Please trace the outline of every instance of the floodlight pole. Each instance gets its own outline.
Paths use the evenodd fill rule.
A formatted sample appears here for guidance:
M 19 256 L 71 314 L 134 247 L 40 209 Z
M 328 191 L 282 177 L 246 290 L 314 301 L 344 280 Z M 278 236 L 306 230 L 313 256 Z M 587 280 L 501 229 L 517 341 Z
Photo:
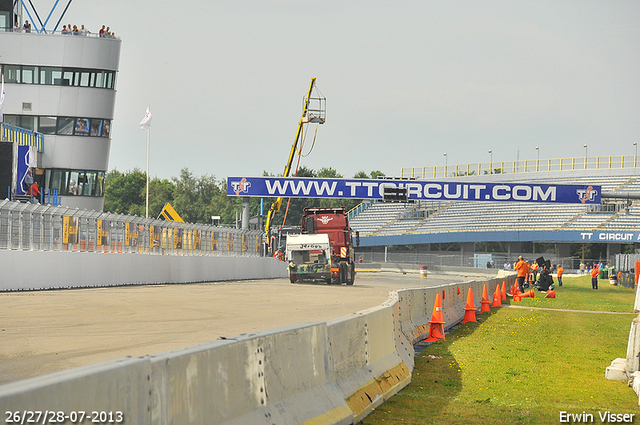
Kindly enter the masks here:
M 448 176 L 447 175 L 448 158 L 448 157 L 446 152 L 443 154 L 445 158 L 445 162 L 444 177 Z

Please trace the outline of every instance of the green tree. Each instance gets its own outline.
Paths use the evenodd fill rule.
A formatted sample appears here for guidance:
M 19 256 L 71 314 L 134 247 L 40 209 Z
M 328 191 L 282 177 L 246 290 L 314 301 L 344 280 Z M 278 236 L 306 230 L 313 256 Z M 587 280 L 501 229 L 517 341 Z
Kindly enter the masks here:
M 104 210 L 112 213 L 133 214 L 140 214 L 137 206 L 141 205 L 144 207 L 145 203 L 146 183 L 146 174 L 137 169 L 122 173 L 115 169 L 109 172 L 106 177 L 105 190 L 105 201 Z
M 225 180 L 217 180 L 214 176 L 208 175 L 197 177 L 187 168 L 182 168 L 179 177 L 174 177 L 170 180 L 154 178 L 149 182 L 149 217 L 157 218 L 165 204 L 169 202 L 186 222 L 210 224 L 212 216 L 221 216 L 220 224 L 231 226 L 235 225 L 236 215 L 242 212 L 242 197 L 226 196 L 227 184 Z M 104 210 L 109 212 L 144 216 L 146 197 L 146 174 L 137 169 L 125 172 L 120 172 L 114 169 L 107 174 L 105 190 L 105 205 Z M 361 200 L 336 199 L 290 198 L 284 198 L 279 212 L 272 218 L 272 226 L 282 226 L 286 212 L 286 226 L 300 226 L 303 209 L 307 207 L 333 207 L 344 206 L 349 210 L 358 204 Z M 302 165 L 297 171 L 297 177 L 343 178 L 341 174 L 331 167 L 324 167 L 317 171 Z M 256 198 L 250 197 L 250 216 L 260 215 L 260 205 L 263 201 L 265 215 L 276 198 Z M 365 172 L 359 172 L 356 177 L 369 178 Z M 371 171 L 371 176 L 384 175 L 379 171 Z M 263 176 L 274 176 L 263 170 Z
M 228 212 L 228 206 L 223 204 L 222 199 L 226 197 L 226 183 L 223 181 L 217 181 L 214 176 L 206 175 L 200 177 L 196 177 L 190 172 L 188 168 L 182 168 L 179 178 L 173 178 L 175 189 L 173 195 L 174 203 L 174 207 L 185 221 L 195 223 L 211 223 L 211 217 L 215 215 L 225 216 L 221 221 L 228 224 L 231 222 Z M 234 201 L 227 200 L 226 204 L 233 204 Z

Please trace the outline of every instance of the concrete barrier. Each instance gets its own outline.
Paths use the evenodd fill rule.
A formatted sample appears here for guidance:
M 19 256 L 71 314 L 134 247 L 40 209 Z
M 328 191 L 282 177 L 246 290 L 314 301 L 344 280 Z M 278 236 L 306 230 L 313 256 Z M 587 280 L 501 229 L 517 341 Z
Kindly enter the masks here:
M 353 415 L 353 421 L 358 422 L 374 408 L 378 406 L 401 389 L 408 385 L 411 379 L 411 371 L 396 350 L 393 321 L 393 308 L 389 306 L 381 306 L 328 322 L 328 336 L 331 364 L 331 377 Z
M 452 266 L 428 265 L 427 275 L 434 272 L 445 275 L 463 275 L 468 277 L 487 278 L 508 276 L 513 274 L 513 271 L 508 271 L 501 269 L 475 268 Z M 358 263 L 355 270 L 377 271 L 389 273 L 416 274 L 420 274 L 421 269 L 424 265 L 412 263 Z
M 152 369 L 151 392 L 154 396 L 151 423 L 155 425 L 196 423 L 225 424 L 281 423 L 302 423 L 306 422 L 347 424 L 352 423 L 352 415 L 341 395 L 330 378 L 327 344 L 327 323 L 308 323 L 238 337 L 149 357 Z
M 22 251 L 0 250 L 0 266 L 4 276 L 0 284 L 0 291 L 55 289 L 133 285 L 186 283 L 287 277 L 286 264 L 275 259 L 266 257 L 196 256 L 171 256 L 132 254 L 108 254 L 56 251 Z
M 415 354 L 413 344 L 427 336 L 436 295 L 444 292 L 443 313 L 447 329 L 462 321 L 468 288 L 472 287 L 478 307 L 484 281 L 471 281 L 433 287 L 393 291 L 387 301 L 379 306 L 327 322 L 313 322 L 244 335 L 136 359 L 125 358 L 0 386 L 0 412 L 42 409 L 69 412 L 81 410 L 88 411 L 122 412 L 127 423 L 159 425 L 185 423 L 238 424 L 258 423 L 323 424 L 349 424 L 360 421 L 376 407 L 410 383 Z M 492 295 L 501 278 L 486 281 Z
M 102 423 L 109 421 L 99 419 L 102 411 L 115 423 L 121 417 L 125 423 L 133 425 L 150 424 L 151 406 L 150 380 L 151 372 L 149 360 L 144 358 L 122 358 L 116 360 L 82 367 L 0 386 L 0 407 L 6 423 L 7 412 L 18 412 L 18 420 L 14 417 L 13 423 L 40 423 L 52 423 L 65 422 L 58 417 L 58 412 L 68 415 L 75 413 L 77 418 L 70 418 L 77 424 L 83 416 L 88 424 L 97 415 L 95 422 Z M 35 412 L 31 416 L 26 412 Z

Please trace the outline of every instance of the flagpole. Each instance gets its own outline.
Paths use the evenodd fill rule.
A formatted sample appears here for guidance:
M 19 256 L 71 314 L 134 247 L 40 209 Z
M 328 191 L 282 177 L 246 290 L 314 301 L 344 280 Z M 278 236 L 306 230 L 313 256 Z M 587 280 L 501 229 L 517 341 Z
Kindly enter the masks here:
M 149 216 L 149 161 L 150 139 L 150 128 L 151 127 L 147 128 L 147 153 L 146 174 L 146 218 L 150 217 Z
M 148 104 L 147 110 L 144 118 L 140 123 L 141 129 L 147 130 L 147 152 L 146 175 L 146 204 L 145 217 L 148 218 L 149 216 L 149 167 L 150 145 L 150 125 L 152 116 L 149 109 L 150 105 Z

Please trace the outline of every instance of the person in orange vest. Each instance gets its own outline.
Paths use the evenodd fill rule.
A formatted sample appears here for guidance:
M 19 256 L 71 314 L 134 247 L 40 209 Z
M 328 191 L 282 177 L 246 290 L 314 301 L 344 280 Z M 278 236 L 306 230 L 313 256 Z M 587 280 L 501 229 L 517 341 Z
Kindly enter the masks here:
M 564 271 L 564 268 L 560 265 L 558 265 L 557 270 L 557 274 L 558 284 L 561 288 L 562 284 L 562 275 Z
M 539 265 L 538 264 L 535 260 L 531 266 L 531 270 L 533 275 L 533 280 L 534 282 L 538 280 L 537 278 Z
M 522 256 L 519 256 L 519 261 L 515 264 L 514 268 L 517 272 L 517 278 L 519 287 L 521 292 L 524 292 L 524 286 L 523 288 L 524 283 L 529 271 L 530 267 L 529 263 L 524 260 Z
M 598 276 L 600 272 L 600 271 L 597 265 L 596 265 L 591 269 L 592 283 L 592 289 L 598 289 Z

